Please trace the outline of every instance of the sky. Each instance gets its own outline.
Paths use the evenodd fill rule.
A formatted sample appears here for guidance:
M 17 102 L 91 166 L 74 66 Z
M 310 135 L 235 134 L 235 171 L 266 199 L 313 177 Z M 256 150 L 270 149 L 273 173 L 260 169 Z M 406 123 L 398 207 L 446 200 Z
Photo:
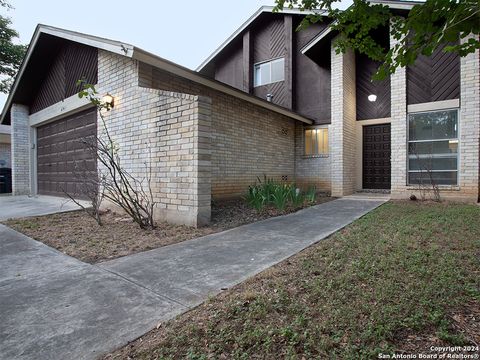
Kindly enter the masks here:
M 274 5 L 274 0 L 204 0 L 200 1 L 188 0 L 167 1 L 163 0 L 118 0 L 112 1 L 104 0 L 84 1 L 62 0 L 9 0 L 14 9 L 7 11 L 0 9 L 5 14 L 12 19 L 13 27 L 20 33 L 19 41 L 25 44 L 29 42 L 38 23 L 54 26 L 129 43 L 186 67 L 194 69 L 257 10 L 263 5 Z M 6 100 L 6 95 L 0 94 L 0 109 Z

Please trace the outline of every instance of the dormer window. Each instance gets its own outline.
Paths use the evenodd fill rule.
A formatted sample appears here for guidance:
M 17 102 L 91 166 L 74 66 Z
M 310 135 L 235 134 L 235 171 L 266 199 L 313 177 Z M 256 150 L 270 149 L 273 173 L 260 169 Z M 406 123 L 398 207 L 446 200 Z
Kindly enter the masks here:
M 254 85 L 255 87 L 277 82 L 283 81 L 285 78 L 285 72 L 284 68 L 285 62 L 284 58 L 279 58 L 255 64 L 254 67 Z

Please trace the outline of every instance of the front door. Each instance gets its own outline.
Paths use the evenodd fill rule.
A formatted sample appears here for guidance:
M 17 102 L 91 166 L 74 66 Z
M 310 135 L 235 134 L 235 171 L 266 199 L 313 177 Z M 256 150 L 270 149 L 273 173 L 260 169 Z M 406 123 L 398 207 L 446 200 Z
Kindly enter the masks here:
M 363 127 L 363 189 L 390 189 L 391 185 L 391 163 L 390 159 L 391 155 L 391 137 L 390 124 L 381 124 L 379 125 L 371 125 Z

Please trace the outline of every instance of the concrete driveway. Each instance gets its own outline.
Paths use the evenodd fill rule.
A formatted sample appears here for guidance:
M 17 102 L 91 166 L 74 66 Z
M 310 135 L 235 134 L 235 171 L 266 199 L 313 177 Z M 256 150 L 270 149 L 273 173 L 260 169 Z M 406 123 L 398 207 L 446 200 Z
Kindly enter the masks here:
M 65 198 L 39 195 L 35 197 L 23 196 L 0 196 L 0 221 L 15 218 L 46 215 L 55 213 L 71 211 L 80 209 L 81 208 L 69 199 Z M 85 206 L 89 206 L 88 201 L 80 201 Z
M 0 359 L 93 359 L 133 340 L 162 322 L 190 309 L 211 296 L 242 281 L 283 260 L 333 233 L 382 204 L 386 200 L 339 199 L 291 214 L 243 226 L 227 231 L 94 265 L 85 264 L 1 225 L 0 227 Z

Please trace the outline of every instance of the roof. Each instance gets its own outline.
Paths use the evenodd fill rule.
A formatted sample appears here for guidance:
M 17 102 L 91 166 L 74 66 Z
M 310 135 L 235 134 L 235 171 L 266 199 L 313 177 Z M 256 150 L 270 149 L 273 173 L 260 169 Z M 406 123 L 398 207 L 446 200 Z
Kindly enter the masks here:
M 196 71 L 199 72 L 203 70 L 207 64 L 211 62 L 220 52 L 238 36 L 256 20 L 261 14 L 266 13 L 272 13 L 275 7 L 271 6 L 262 6 L 249 18 L 230 36 L 226 40 L 206 59 L 197 67 Z M 298 9 L 292 9 L 286 8 L 278 13 L 285 14 L 305 15 L 312 14 L 319 14 L 323 12 L 317 11 L 305 11 Z
M 39 24 L 35 31 L 22 64 L 16 77 L 1 114 L 0 123 L 3 123 L 12 104 L 12 100 L 17 90 L 22 76 L 29 65 L 29 61 L 37 44 L 41 34 L 49 34 L 64 39 L 87 45 L 108 51 L 149 64 L 155 67 L 202 85 L 246 101 L 264 108 L 311 125 L 313 121 L 288 109 L 272 103 L 250 94 L 244 92 L 233 87 L 209 78 L 194 71 L 127 43 L 108 39 L 41 24 Z
M 407 11 L 412 9 L 416 5 L 420 5 L 424 2 L 422 1 L 395 0 L 369 0 L 369 3 L 373 5 L 383 5 L 387 6 L 391 9 L 396 10 L 405 10 Z M 318 43 L 325 39 L 329 38 L 333 33 L 332 28 L 328 27 L 323 31 L 316 36 L 300 50 L 302 54 L 306 53 L 311 49 Z

